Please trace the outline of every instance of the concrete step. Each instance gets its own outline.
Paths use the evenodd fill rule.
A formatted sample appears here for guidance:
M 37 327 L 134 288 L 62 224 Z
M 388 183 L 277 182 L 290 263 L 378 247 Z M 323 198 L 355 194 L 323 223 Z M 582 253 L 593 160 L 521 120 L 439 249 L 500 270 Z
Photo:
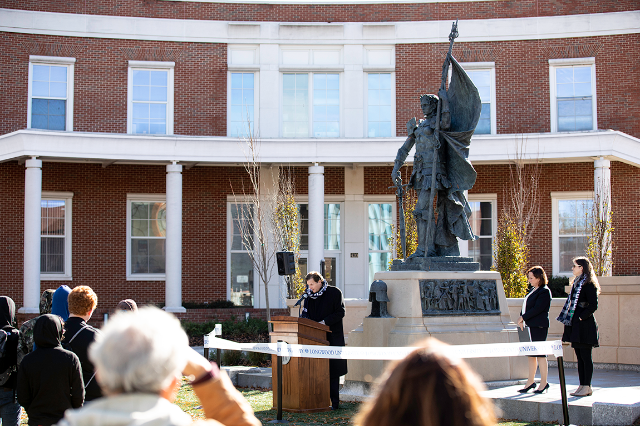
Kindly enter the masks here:
M 586 397 L 573 397 L 568 394 L 576 390 L 579 384 L 577 369 L 565 369 L 565 375 L 569 412 L 569 419 L 572 424 L 589 425 L 632 425 L 640 415 L 640 372 L 630 371 L 617 371 L 595 370 L 592 382 L 593 395 Z M 526 421 L 534 421 L 557 422 L 562 425 L 563 417 L 560 386 L 557 372 L 550 369 L 549 374 L 550 388 L 546 394 L 521 394 L 516 391 L 522 388 L 522 384 L 490 389 L 482 393 L 486 397 L 492 399 L 496 407 L 501 410 L 500 418 L 515 419 Z

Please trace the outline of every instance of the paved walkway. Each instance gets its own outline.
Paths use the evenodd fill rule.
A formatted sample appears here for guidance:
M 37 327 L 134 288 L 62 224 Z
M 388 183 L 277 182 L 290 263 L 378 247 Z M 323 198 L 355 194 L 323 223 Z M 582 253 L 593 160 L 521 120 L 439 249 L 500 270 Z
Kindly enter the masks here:
M 592 382 L 593 395 L 581 398 L 573 397 L 568 394 L 576 390 L 579 384 L 577 369 L 565 369 L 566 382 L 570 420 L 572 424 L 591 425 L 631 425 L 640 415 L 640 372 L 630 371 L 595 370 Z M 531 421 L 562 421 L 562 410 L 558 371 L 556 367 L 550 367 L 549 372 L 550 390 L 545 394 L 521 394 L 516 391 L 524 386 L 519 385 L 496 388 L 486 391 L 484 395 L 494 400 L 496 406 L 503 410 L 502 418 L 517 419 Z

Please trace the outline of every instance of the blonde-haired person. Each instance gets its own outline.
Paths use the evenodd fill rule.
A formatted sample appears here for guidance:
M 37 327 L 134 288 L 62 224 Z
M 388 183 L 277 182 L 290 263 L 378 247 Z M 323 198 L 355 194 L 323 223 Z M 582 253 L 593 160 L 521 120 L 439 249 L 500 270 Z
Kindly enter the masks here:
M 62 343 L 65 348 L 75 353 L 78 357 L 80 361 L 85 389 L 85 401 L 90 401 L 102 397 L 102 392 L 95 378 L 95 368 L 88 355 L 89 346 L 94 342 L 99 331 L 88 324 L 97 306 L 98 299 L 96 294 L 89 286 L 77 286 L 69 293 L 68 300 L 69 317 L 65 324 L 65 333 Z
M 365 403 L 355 420 L 355 426 L 437 426 L 441 425 L 462 426 L 483 426 L 496 425 L 492 403 L 480 395 L 483 386 L 479 378 L 464 361 L 451 358 L 445 355 L 443 350 L 447 345 L 433 338 L 424 341 L 422 347 L 412 352 L 404 359 L 391 364 L 386 371 L 374 397 Z
M 598 326 L 593 313 L 598 309 L 598 296 L 600 292 L 600 287 L 591 262 L 585 257 L 575 257 L 573 261 L 572 271 L 574 276 L 570 293 L 557 320 L 564 324 L 563 342 L 570 342 L 576 354 L 580 384 L 577 390 L 570 395 L 580 397 L 592 395 L 591 382 L 593 371 L 592 349 L 599 346 Z
M 552 298 L 552 294 L 547 285 L 548 281 L 545 271 L 541 266 L 535 266 L 527 270 L 527 278 L 533 289 L 526 296 L 523 301 L 523 305 L 518 322 L 518 326 L 523 330 L 525 325 L 529 328 L 530 337 L 532 342 L 543 341 L 547 339 L 550 322 L 549 319 L 549 312 Z M 543 393 L 549 389 L 549 385 L 547 381 L 548 375 L 548 363 L 545 355 L 528 356 L 529 373 L 527 382 L 524 388 L 519 390 L 520 393 L 526 393 L 535 387 L 535 373 L 539 365 L 541 379 L 538 389 L 534 393 Z

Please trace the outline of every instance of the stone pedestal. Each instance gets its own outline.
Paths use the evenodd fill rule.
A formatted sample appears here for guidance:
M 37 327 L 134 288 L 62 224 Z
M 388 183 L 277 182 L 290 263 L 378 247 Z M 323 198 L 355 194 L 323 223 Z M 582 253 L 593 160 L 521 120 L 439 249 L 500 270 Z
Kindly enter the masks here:
M 508 307 L 499 273 L 481 271 L 473 272 L 419 271 L 376 272 L 375 279 L 384 281 L 387 285 L 389 299 L 388 310 L 392 318 L 365 318 L 361 326 L 349 334 L 349 346 L 373 347 L 378 346 L 398 347 L 416 346 L 427 337 L 434 337 L 448 344 L 458 345 L 518 342 L 517 328 L 510 318 Z M 527 378 L 527 360 L 523 357 L 505 358 L 483 358 L 466 360 L 484 381 L 506 381 Z M 347 381 L 367 383 L 378 378 L 383 370 L 383 361 L 372 361 L 350 360 Z M 433 286 L 440 282 L 450 284 L 467 285 L 473 301 L 465 307 L 463 302 L 443 302 L 432 293 Z M 484 286 L 495 290 L 485 292 L 492 295 L 484 298 L 472 293 L 474 287 Z

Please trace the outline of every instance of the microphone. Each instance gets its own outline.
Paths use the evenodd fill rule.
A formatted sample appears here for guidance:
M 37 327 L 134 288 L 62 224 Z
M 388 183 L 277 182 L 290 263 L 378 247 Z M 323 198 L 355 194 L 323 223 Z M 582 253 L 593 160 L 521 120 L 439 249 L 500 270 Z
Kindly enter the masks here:
M 294 307 L 298 306 L 302 303 L 304 299 L 308 298 L 308 293 L 307 295 L 306 290 L 296 303 L 294 306 Z

